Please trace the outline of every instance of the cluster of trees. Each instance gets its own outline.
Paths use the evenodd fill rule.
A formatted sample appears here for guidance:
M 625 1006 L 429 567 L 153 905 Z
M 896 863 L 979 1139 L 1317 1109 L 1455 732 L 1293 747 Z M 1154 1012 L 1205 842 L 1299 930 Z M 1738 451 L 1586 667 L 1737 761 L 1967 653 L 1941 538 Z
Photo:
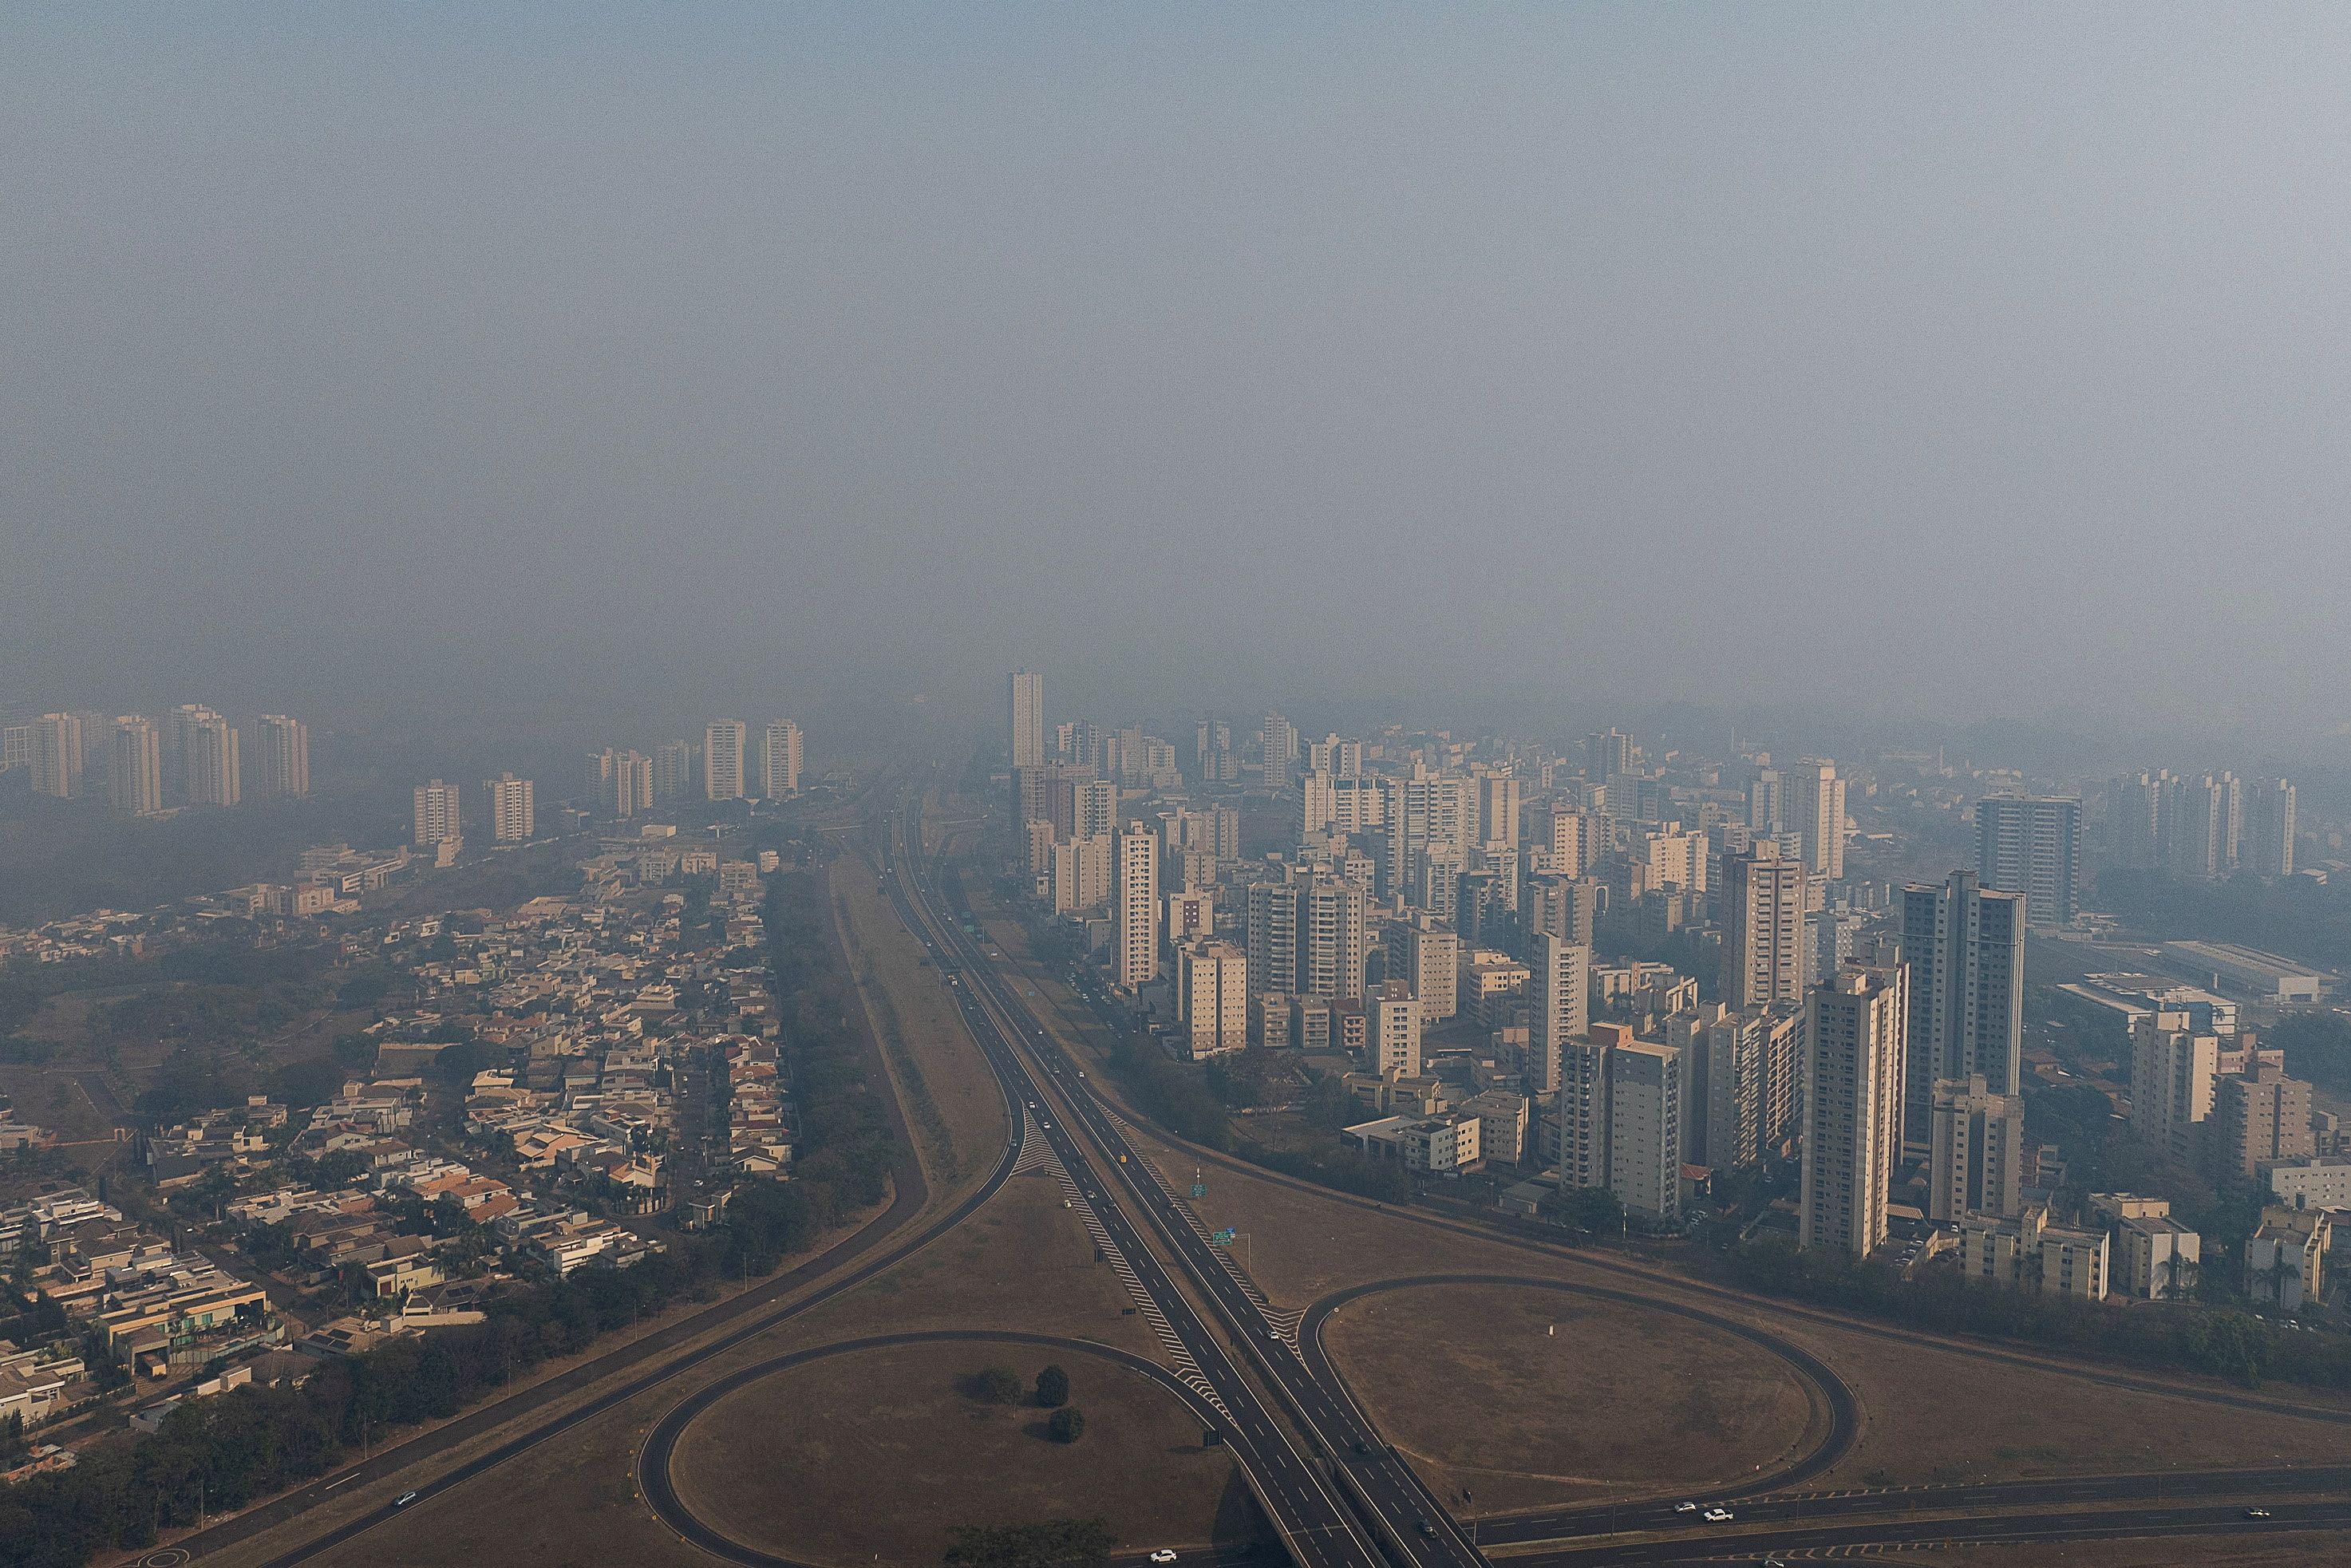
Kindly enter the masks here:
M 974 1398 L 987 1403 L 1015 1404 L 1029 1396 L 1038 1406 L 1054 1409 L 1067 1405 L 1071 1395 L 1071 1381 L 1064 1368 L 1050 1363 L 1037 1375 L 1032 1389 L 1011 1366 L 993 1363 L 966 1378 L 966 1391 Z
M 101 1551 L 141 1549 L 166 1528 L 193 1523 L 198 1511 L 235 1508 L 329 1470 L 352 1450 L 406 1426 L 450 1416 L 544 1361 L 570 1354 L 681 1299 L 709 1300 L 722 1281 L 767 1275 L 848 1215 L 882 1197 L 895 1145 L 842 1031 L 840 974 L 816 928 L 816 889 L 805 876 L 770 891 L 771 960 L 794 1052 L 808 1155 L 789 1184 L 748 1184 L 735 1195 L 725 1227 L 707 1235 L 673 1237 L 667 1249 L 624 1270 L 592 1268 L 496 1298 L 483 1323 L 445 1329 L 323 1364 L 302 1388 L 246 1388 L 179 1406 L 152 1436 L 128 1436 L 88 1448 L 74 1469 L 39 1475 L 0 1493 L 0 1568 L 78 1568 Z M 323 1180 L 349 1173 L 329 1155 L 307 1173 Z M 420 1208 L 415 1220 L 430 1228 L 434 1216 Z
M 2263 1033 L 2263 1043 L 2283 1048 L 2288 1073 L 2338 1093 L 2351 1093 L 2351 1025 L 2336 1013 L 2291 1013 Z
M 2351 966 L 2351 885 L 2295 879 L 2273 884 L 2249 873 L 2216 883 L 2179 881 L 2159 872 L 2110 868 L 2098 873 L 2099 901 L 2133 927 L 2159 936 L 2236 942 L 2283 954 L 2331 970 Z
M 982 1402 L 1009 1405 L 1028 1401 L 1051 1411 L 1044 1426 L 1045 1434 L 1054 1441 L 1066 1444 L 1077 1442 L 1086 1427 L 1083 1413 L 1070 1404 L 1071 1382 L 1066 1371 L 1058 1364 L 1049 1364 L 1037 1375 L 1032 1392 L 1011 1367 L 998 1364 L 982 1368 L 963 1380 L 967 1396 Z
M 795 1185 L 820 1185 L 847 1210 L 869 1207 L 883 1198 L 899 1145 L 880 1090 L 868 1080 L 866 1059 L 844 1026 L 854 1000 L 837 950 L 824 928 L 823 890 L 812 873 L 793 870 L 768 877 L 763 907 L 772 978 L 801 1120 L 801 1142 L 795 1158 Z
M 946 1568 L 1088 1568 L 1107 1563 L 1119 1541 L 1103 1518 L 1061 1519 L 1019 1526 L 969 1526 L 952 1529 L 943 1561 Z
M 2247 1313 L 2187 1305 L 2153 1304 L 2119 1312 L 2108 1306 L 1970 1284 L 1947 1270 L 1907 1278 L 1880 1262 L 1855 1263 L 1823 1253 L 1800 1251 L 1782 1239 L 1762 1239 L 1722 1255 L 1721 1268 L 1729 1281 L 1746 1289 L 1896 1322 L 1907 1327 L 2027 1342 L 2037 1346 L 2112 1357 L 2143 1365 L 2173 1367 L 2257 1386 L 2268 1377 L 2329 1389 L 2351 1388 L 2351 1340 L 2340 1336 L 2282 1332 Z

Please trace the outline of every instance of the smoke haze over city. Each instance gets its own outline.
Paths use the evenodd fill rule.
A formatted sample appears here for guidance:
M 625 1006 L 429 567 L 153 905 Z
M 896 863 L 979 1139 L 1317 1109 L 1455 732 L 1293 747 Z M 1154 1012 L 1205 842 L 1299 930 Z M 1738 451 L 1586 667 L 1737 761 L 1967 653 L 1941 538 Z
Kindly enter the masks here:
M 18 7 L 0 58 L 0 287 L 12 368 L 0 401 L 10 605 L 0 655 L 39 702 L 144 702 L 163 669 L 238 702 L 564 712 L 758 689 L 815 701 L 932 694 L 982 713 L 995 670 L 1036 662 L 1073 702 L 1677 702 L 2250 733 L 2292 745 L 2333 728 L 2346 676 L 2346 71 L 2351 20 L 2337 7 L 1614 8 L 1142 16 L 1086 7 Z

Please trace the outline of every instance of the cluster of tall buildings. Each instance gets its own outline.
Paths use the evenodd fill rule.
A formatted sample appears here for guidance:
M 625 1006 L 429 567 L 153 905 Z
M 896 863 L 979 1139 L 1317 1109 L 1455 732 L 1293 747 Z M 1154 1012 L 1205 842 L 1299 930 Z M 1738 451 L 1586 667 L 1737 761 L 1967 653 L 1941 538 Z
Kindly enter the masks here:
M 307 797 L 310 791 L 308 728 L 301 721 L 283 715 L 265 715 L 241 727 L 204 704 L 183 704 L 160 718 L 144 715 L 105 716 L 80 712 L 57 712 L 0 729 L 0 767 L 26 767 L 35 793 L 63 800 L 99 795 L 119 813 L 139 817 L 153 817 L 185 807 L 235 807 L 251 800 Z
M 413 789 L 413 843 L 418 848 L 435 849 L 445 860 L 463 848 L 465 815 L 461 787 L 434 779 Z M 507 770 L 482 785 L 483 810 L 480 821 L 489 826 L 492 841 L 502 843 L 525 843 L 536 835 L 535 782 Z
M 570 810 L 621 821 L 638 819 L 696 795 L 708 800 L 793 799 L 800 793 L 804 742 L 798 724 L 779 718 L 755 732 L 741 720 L 710 722 L 698 747 L 683 739 L 662 743 L 650 754 L 631 747 L 607 747 L 587 754 L 581 785 L 585 796 L 569 795 Z M 535 836 L 538 824 L 535 783 L 508 771 L 484 781 L 476 827 L 486 827 L 494 842 L 523 842 Z M 419 848 L 434 848 L 446 859 L 463 846 L 465 813 L 461 788 L 436 779 L 415 787 L 412 841 Z
M 799 725 L 780 718 L 755 730 L 740 720 L 718 720 L 706 725 L 700 745 L 682 739 L 663 743 L 649 753 L 634 749 L 608 747 L 588 755 L 585 783 L 597 813 L 621 820 L 637 818 L 696 793 L 707 800 L 791 799 L 800 794 L 804 741 Z
M 2083 801 L 2000 788 L 1973 798 L 1974 862 L 1938 883 L 1890 887 L 1849 875 L 1851 779 L 1832 758 L 1653 757 L 1624 731 L 1603 730 L 1557 752 L 1389 728 L 1370 736 L 1304 735 L 1284 716 L 1196 721 L 1188 758 L 1144 730 L 1049 721 L 1041 677 L 1023 670 L 1008 680 L 1008 800 L 1039 903 L 1087 935 L 1112 983 L 1195 1058 L 1254 1046 L 1348 1052 L 1362 1068 L 1347 1082 L 1384 1120 L 1349 1130 L 1351 1140 L 1434 1162 L 1484 1145 L 1554 1171 L 1561 1189 L 1605 1188 L 1643 1222 L 1674 1223 L 1697 1179 L 1777 1157 L 1800 1162 L 1797 1227 L 1802 1244 L 1862 1258 L 1884 1245 L 1903 1195 L 1922 1186 L 1924 1218 L 1968 1231 L 1981 1270 L 2074 1286 L 2101 1273 L 2105 1254 L 2032 1205 L 2036 1172 L 2022 1124 L 2023 951 L 2029 927 L 2074 924 L 2082 907 Z M 1600 962 L 1602 927 L 1628 944 L 1678 941 L 1706 985 L 1662 962 Z M 2291 1104 L 2231 1111 L 2233 1151 L 2294 1118 Z M 1249 798 L 1260 833 L 1270 801 L 1287 829 L 1243 854 L 1239 805 Z M 2252 1070 L 2223 1093 L 2254 1108 Z
M 2167 771 L 2143 772 L 2116 780 L 2107 791 L 2107 852 L 2113 865 L 2159 872 L 2187 881 L 2212 881 L 2244 873 L 2275 880 L 2295 874 L 2296 804 L 2294 785 L 2284 779 L 2243 780 L 2227 770 L 2184 778 Z

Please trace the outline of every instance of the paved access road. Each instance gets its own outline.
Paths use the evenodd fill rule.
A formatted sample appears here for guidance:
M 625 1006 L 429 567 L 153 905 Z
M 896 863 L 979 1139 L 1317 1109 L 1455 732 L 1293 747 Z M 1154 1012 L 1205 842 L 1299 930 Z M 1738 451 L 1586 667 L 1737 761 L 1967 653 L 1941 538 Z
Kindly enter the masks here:
M 2116 1512 L 2069 1511 L 1991 1515 L 1959 1511 L 1894 1521 L 1754 1528 L 1743 1518 L 1730 1524 L 1673 1539 L 1630 1542 L 1603 1542 L 1515 1555 L 1510 1561 L 1534 1568 L 1585 1568 L 1589 1565 L 1755 1563 L 1771 1557 L 1790 1562 L 1836 1548 L 2057 1542 L 2074 1540 L 2137 1539 L 2351 1527 L 2351 1499 L 2268 1503 L 2271 1518 L 2248 1521 L 2242 1504 L 2155 1505 Z M 2192 1552 L 2170 1560 L 2193 1561 Z

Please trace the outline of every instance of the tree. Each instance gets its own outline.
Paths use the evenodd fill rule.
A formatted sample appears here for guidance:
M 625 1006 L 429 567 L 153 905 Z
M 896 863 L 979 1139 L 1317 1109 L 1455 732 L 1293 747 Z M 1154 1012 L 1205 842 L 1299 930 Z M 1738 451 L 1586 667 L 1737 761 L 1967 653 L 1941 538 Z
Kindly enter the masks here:
M 1568 1225 L 1589 1235 L 1622 1230 L 1625 1221 L 1625 1212 L 1621 1202 L 1614 1193 L 1604 1188 L 1577 1188 L 1560 1200 L 1560 1213 Z
M 1047 1423 L 1047 1434 L 1055 1441 L 1065 1444 L 1073 1443 L 1081 1437 L 1086 1423 L 1081 1409 L 1071 1406 L 1064 1406 L 1055 1411 Z
M 1071 1386 L 1064 1368 L 1056 1364 L 1047 1365 L 1039 1374 L 1035 1384 L 1037 1404 L 1049 1407 L 1058 1407 L 1067 1405 Z
M 974 1396 L 987 1403 L 1010 1404 L 1020 1398 L 1022 1381 L 1012 1368 L 996 1364 L 981 1369 L 971 1380 Z

